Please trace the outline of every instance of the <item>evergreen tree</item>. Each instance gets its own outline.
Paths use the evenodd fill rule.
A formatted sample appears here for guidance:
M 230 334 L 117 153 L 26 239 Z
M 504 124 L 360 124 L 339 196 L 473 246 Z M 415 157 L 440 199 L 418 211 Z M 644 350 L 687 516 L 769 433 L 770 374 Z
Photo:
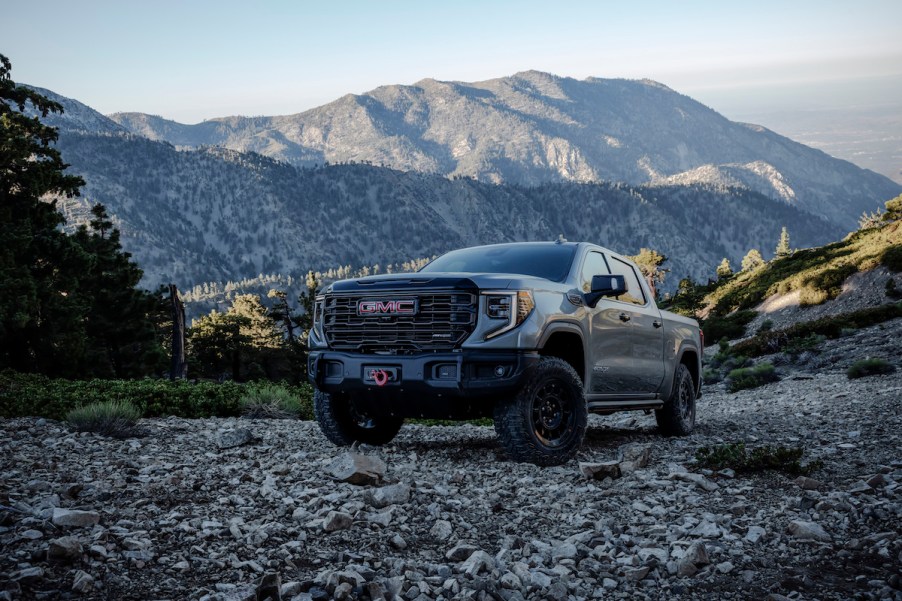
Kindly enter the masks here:
M 778 244 L 775 251 L 775 256 L 778 258 L 784 257 L 790 255 L 792 251 L 790 244 L 790 239 L 787 228 L 784 226 L 781 232 Z
M 890 200 L 885 203 L 886 212 L 883 215 L 883 219 L 887 221 L 893 221 L 902 219 L 902 195 L 900 195 Z
M 765 262 L 759 250 L 751 248 L 742 260 L 741 265 L 741 271 L 751 271 L 765 264 Z
M 641 248 L 638 255 L 628 257 L 635 262 L 642 272 L 652 293 L 653 297 L 658 298 L 657 285 L 663 283 L 668 269 L 662 269 L 661 266 L 668 258 L 655 250 L 647 248 Z
M 165 370 L 166 356 L 159 341 L 164 335 L 155 325 L 167 320 L 168 311 L 161 294 L 154 295 L 136 287 L 144 274 L 130 259 L 130 254 L 122 251 L 119 231 L 114 227 L 103 205 L 97 204 L 91 208 L 92 217 L 89 227 L 81 225 L 73 237 L 89 258 L 87 269 L 79 276 L 79 293 L 86 299 L 85 330 L 87 338 L 81 373 L 99 377 L 132 378 Z
M 218 380 L 231 379 L 237 381 L 241 379 L 241 354 L 248 341 L 247 336 L 242 333 L 242 327 L 248 325 L 248 318 L 229 313 L 221 313 L 216 310 L 194 321 L 187 334 L 189 376 L 211 378 Z
M 150 374 L 161 355 L 151 318 L 154 297 L 134 289 L 142 273 L 121 250 L 118 234 L 101 208 L 95 210 L 90 232 L 86 227 L 69 236 L 60 227 L 65 221 L 54 198 L 77 196 L 84 182 L 80 177 L 64 174 L 66 166 L 54 144 L 57 139 L 57 129 L 42 124 L 39 117 L 28 117 L 24 112 L 29 105 L 42 117 L 63 111 L 61 105 L 11 80 L 9 60 L 0 54 L 0 368 L 41 372 L 52 376 L 85 377 L 97 375 L 129 376 Z
M 729 261 L 727 258 L 723 258 L 722 262 L 719 265 L 716 270 L 716 274 L 719 280 L 730 278 L 733 274 L 733 271 Z

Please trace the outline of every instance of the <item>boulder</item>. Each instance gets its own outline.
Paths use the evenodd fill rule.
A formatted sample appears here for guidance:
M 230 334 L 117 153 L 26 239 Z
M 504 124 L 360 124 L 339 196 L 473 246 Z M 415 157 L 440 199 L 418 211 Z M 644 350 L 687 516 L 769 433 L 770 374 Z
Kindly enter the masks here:
M 410 498 L 410 488 L 407 484 L 401 483 L 397 484 L 366 490 L 364 494 L 364 500 L 369 504 L 377 509 L 381 509 L 391 505 L 400 504 L 408 502 Z
M 99 523 L 100 517 L 98 512 L 92 511 L 70 510 L 59 508 L 54 508 L 52 518 L 52 523 L 57 526 L 80 527 L 85 527 L 92 526 Z
M 257 440 L 251 431 L 245 428 L 239 428 L 228 430 L 222 430 L 218 432 L 216 441 L 217 445 L 220 449 L 226 449 L 233 448 L 249 444 Z
M 788 531 L 796 538 L 803 540 L 813 540 L 825 542 L 829 542 L 831 539 L 830 535 L 818 524 L 814 522 L 799 520 L 794 520 L 789 524 Z
M 77 537 L 69 536 L 50 540 L 47 552 L 47 560 L 68 562 L 80 559 L 83 549 L 81 544 Z
M 335 511 L 329 511 L 323 524 L 324 531 L 331 532 L 352 528 L 353 520 L 352 516 L 346 513 Z
M 615 479 L 621 476 L 620 461 L 609 461 L 607 462 L 593 463 L 579 462 L 579 468 L 583 475 L 589 479 L 602 480 L 608 477 Z
M 371 485 L 380 483 L 384 477 L 386 469 L 385 463 L 377 457 L 369 456 L 353 452 L 348 452 L 339 456 L 328 466 L 327 470 L 330 476 L 335 479 L 357 485 Z

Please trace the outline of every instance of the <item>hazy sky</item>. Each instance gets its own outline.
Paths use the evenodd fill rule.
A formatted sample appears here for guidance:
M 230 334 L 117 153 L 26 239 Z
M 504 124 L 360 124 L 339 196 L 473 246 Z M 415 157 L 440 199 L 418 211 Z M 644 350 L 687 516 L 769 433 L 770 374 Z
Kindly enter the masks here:
M 423 78 L 475 81 L 536 69 L 567 76 L 654 78 L 727 114 L 820 104 L 898 102 L 902 89 L 902 0 L 703 2 L 669 0 L 656 2 L 405 1 L 259 2 L 160 0 L 156 2 L 44 0 L 37 2 L 0 0 L 0 51 L 13 61 L 12 79 L 52 89 L 103 112 L 140 111 L 188 122 L 226 115 L 290 114 L 328 102 L 346 93 L 361 93 L 383 84 L 415 82 Z

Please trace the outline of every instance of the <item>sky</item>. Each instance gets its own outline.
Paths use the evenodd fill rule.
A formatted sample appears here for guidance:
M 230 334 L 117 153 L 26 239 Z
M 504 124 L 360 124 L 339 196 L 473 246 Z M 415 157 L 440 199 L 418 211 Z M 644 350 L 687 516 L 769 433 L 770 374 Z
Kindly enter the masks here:
M 44 0 L 40 3 L 0 0 L 0 52 L 12 60 L 12 79 L 53 90 L 105 113 L 135 110 L 189 123 L 220 116 L 291 114 L 329 102 L 347 93 L 362 93 L 383 84 L 410 84 L 427 77 L 442 80 L 478 81 L 534 69 L 564 76 L 646 78 L 657 80 L 730 116 L 762 110 L 897 102 L 902 91 L 902 4 L 901 0 L 709 2 L 682 0 L 650 2 L 573 1 L 569 2 L 384 0 L 258 2 L 165 0 L 155 2 Z

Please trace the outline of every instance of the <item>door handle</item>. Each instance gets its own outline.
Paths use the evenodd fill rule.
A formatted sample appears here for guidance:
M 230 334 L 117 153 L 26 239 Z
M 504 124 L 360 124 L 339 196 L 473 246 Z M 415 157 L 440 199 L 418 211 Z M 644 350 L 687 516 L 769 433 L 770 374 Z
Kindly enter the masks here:
M 626 322 L 630 321 L 631 317 L 627 314 L 626 313 L 622 313 L 619 315 L 619 319 L 624 322 Z
M 656 328 L 661 328 L 663 324 L 662 323 L 661 321 L 653 321 L 653 326 Z

